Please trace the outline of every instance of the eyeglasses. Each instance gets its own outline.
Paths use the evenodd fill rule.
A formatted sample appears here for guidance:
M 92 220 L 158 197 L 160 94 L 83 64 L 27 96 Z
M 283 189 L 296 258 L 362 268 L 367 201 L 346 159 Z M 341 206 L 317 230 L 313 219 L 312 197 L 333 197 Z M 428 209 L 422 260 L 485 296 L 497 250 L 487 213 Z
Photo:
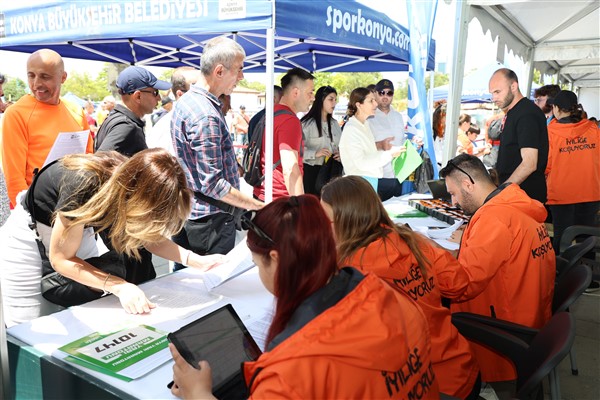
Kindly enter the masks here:
M 467 176 L 472 184 L 476 184 L 475 183 L 473 179 L 470 175 L 469 173 L 468 173 L 463 169 L 459 167 L 451 160 L 449 160 L 448 163 L 448 165 L 453 167 L 455 168 L 466 175 L 468 175 Z
M 390 90 L 386 91 L 382 90 L 383 91 L 378 91 L 378 94 L 381 96 L 388 96 L 392 97 L 394 95 L 394 91 Z
M 158 89 L 154 89 L 149 91 L 145 90 L 139 90 L 139 92 L 152 94 L 155 98 L 156 97 L 159 95 L 159 91 Z
M 260 238 L 274 245 L 275 243 L 272 238 L 268 235 L 252 221 L 256 215 L 256 210 L 248 210 L 242 214 L 241 219 L 241 223 L 242 229 L 247 230 L 252 230 Z

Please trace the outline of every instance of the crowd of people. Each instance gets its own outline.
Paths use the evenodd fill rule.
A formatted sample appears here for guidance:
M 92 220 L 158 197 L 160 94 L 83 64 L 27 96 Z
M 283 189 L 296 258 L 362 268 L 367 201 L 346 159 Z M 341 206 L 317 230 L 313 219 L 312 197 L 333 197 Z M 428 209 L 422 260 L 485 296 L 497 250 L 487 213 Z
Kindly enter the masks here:
M 555 87 L 539 88 L 535 103 L 521 95 L 517 77 L 512 70 L 500 69 L 489 79 L 491 97 L 502 113 L 480 129 L 467 113 L 460 116 L 456 155 L 439 170 L 453 201 L 471 219 L 462 233 L 458 254 L 448 251 L 404 225 L 394 224 L 382 202 L 414 189 L 411 183 L 396 179 L 393 161 L 412 147 L 421 152 L 424 138 L 407 134 L 402 116 L 392 105 L 395 85 L 387 79 L 350 91 L 347 118 L 342 128 L 332 116 L 340 94 L 332 85 L 315 88 L 315 76 L 300 68 L 290 68 L 274 91 L 273 166 L 266 165 L 264 142 L 261 149 L 260 171 L 273 167 L 272 202 L 266 205 L 265 181 L 258 183 L 251 194 L 241 191 L 239 166 L 234 143 L 252 143 L 264 109 L 251 118 L 241 105 L 232 123 L 227 122 L 231 93 L 244 76 L 245 49 L 230 38 L 218 37 L 205 43 L 200 69 L 177 67 L 169 83 L 158 79 L 147 69 L 134 65 L 123 70 L 115 81 L 121 101 L 106 96 L 100 114 L 75 107 L 60 97 L 61 84 L 68 78 L 60 55 L 51 49 L 39 50 L 30 56 L 26 66 L 31 93 L 3 110 L 1 194 L 7 184 L 0 233 L 0 280 L 4 318 L 9 327 L 103 295 L 115 294 L 128 314 L 149 313 L 155 306 L 138 285 L 155 277 L 152 254 L 174 261 L 176 269 L 190 267 L 205 271 L 219 264 L 234 246 L 242 213 L 246 212 L 247 243 L 265 289 L 275 296 L 276 303 L 263 354 L 256 361 L 243 364 L 242 371 L 251 397 L 346 398 L 409 398 L 419 391 L 419 398 L 478 398 L 483 383 L 515 381 L 515 368 L 505 357 L 467 341 L 451 323 L 452 312 L 469 311 L 540 329 L 550 318 L 556 271 L 555 251 L 567 226 L 594 222 L 600 209 L 600 132 L 597 123 L 586 119 L 575 93 Z M 212 398 L 211 367 L 204 361 L 192 367 L 170 346 L 175 361 L 173 394 L 183 398 Z M 90 131 L 86 153 L 45 161 L 59 132 Z M 443 102 L 434 108 L 431 135 L 440 168 L 447 107 Z M 51 272 L 66 278 L 65 285 L 48 287 Z M 554 224 L 553 240 L 547 229 L 548 207 Z M 497 170 L 496 182 L 488 168 Z M 144 122 L 152 114 L 151 128 Z M 487 138 L 478 143 L 482 130 Z M 491 166 L 488 156 L 498 157 Z

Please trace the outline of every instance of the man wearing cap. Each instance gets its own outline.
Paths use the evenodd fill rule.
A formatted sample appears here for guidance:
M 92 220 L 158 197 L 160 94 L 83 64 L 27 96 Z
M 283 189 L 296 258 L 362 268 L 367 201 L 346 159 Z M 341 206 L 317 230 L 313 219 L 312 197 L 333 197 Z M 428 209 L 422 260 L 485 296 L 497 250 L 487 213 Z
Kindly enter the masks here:
M 378 105 L 373 118 L 367 120 L 376 142 L 379 142 L 378 146 L 385 150 L 386 143 L 398 146 L 403 146 L 406 139 L 404 121 L 402 115 L 391 106 L 394 94 L 394 85 L 389 79 L 381 79 L 375 86 L 375 98 Z M 383 167 L 383 178 L 394 178 L 395 176 L 391 162 Z
M 11 205 L 15 206 L 18 193 L 28 188 L 32 181 L 34 169 L 42 167 L 59 133 L 89 130 L 89 126 L 82 107 L 59 98 L 61 87 L 67 77 L 61 56 L 55 51 L 48 49 L 40 49 L 30 55 L 27 61 L 27 70 L 28 82 L 31 93 L 24 96 L 6 110 L 2 120 L 2 169 L 4 173 Z M 93 152 L 93 143 L 90 135 L 86 151 Z
M 117 104 L 114 109 L 102 124 L 97 133 L 95 147 L 95 151 L 103 151 L 114 150 L 129 156 L 147 148 L 144 132 L 145 123 L 143 119 L 144 115 L 152 113 L 159 101 L 159 90 L 168 90 L 171 85 L 167 82 L 159 80 L 149 71 L 137 66 L 130 66 L 121 72 L 117 79 L 117 85 L 124 105 Z
M 545 204 L 547 196 L 546 181 L 544 172 L 547 164 L 549 144 L 548 139 L 548 133 L 544 113 L 532 102 L 520 93 L 517 75 L 512 70 L 503 68 L 496 71 L 492 76 L 489 83 L 489 90 L 492 96 L 492 100 L 499 108 L 504 110 L 506 114 L 502 130 L 498 159 L 496 166 L 500 183 L 508 182 L 517 183 L 532 198 Z

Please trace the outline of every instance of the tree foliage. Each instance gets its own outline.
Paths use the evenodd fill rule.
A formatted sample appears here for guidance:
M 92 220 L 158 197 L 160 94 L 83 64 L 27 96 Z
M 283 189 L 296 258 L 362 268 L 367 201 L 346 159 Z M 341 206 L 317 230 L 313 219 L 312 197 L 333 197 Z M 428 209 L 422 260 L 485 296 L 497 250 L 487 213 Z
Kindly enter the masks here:
M 61 96 L 69 92 L 70 92 L 85 100 L 99 101 L 106 96 L 111 94 L 108 85 L 108 73 L 105 67 L 94 80 L 87 72 L 81 73 L 73 72 L 68 76 L 61 89 Z
M 15 102 L 25 95 L 29 91 L 28 86 L 24 81 L 19 78 L 7 77 L 5 82 L 3 85 L 4 97 L 6 101 L 10 101 Z
M 264 83 L 259 82 L 255 81 L 250 82 L 245 79 L 242 79 L 238 84 L 238 86 L 250 89 L 256 90 L 260 92 L 265 92 L 266 87 Z

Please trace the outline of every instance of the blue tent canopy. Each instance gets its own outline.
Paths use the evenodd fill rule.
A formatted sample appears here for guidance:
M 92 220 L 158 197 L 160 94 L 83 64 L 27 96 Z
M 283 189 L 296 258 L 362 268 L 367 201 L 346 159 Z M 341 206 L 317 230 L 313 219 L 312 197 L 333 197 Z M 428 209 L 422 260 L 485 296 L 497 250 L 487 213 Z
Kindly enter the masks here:
M 298 65 L 312 72 L 323 71 L 363 72 L 372 71 L 406 71 L 409 64 L 409 31 L 386 16 L 355 1 L 341 1 L 251 0 L 232 2 L 213 0 L 116 0 L 100 1 L 25 0 L 5 5 L 0 17 L 4 22 L 4 31 L 0 23 L 0 49 L 30 53 L 40 48 L 50 48 L 67 57 L 131 64 L 173 67 L 184 65 L 199 66 L 203 43 L 215 36 L 226 35 L 235 39 L 245 48 L 247 56 L 244 72 L 264 72 L 266 68 L 267 29 L 274 28 L 274 69 L 281 72 Z M 434 69 L 435 44 L 433 42 L 428 55 L 428 69 Z

